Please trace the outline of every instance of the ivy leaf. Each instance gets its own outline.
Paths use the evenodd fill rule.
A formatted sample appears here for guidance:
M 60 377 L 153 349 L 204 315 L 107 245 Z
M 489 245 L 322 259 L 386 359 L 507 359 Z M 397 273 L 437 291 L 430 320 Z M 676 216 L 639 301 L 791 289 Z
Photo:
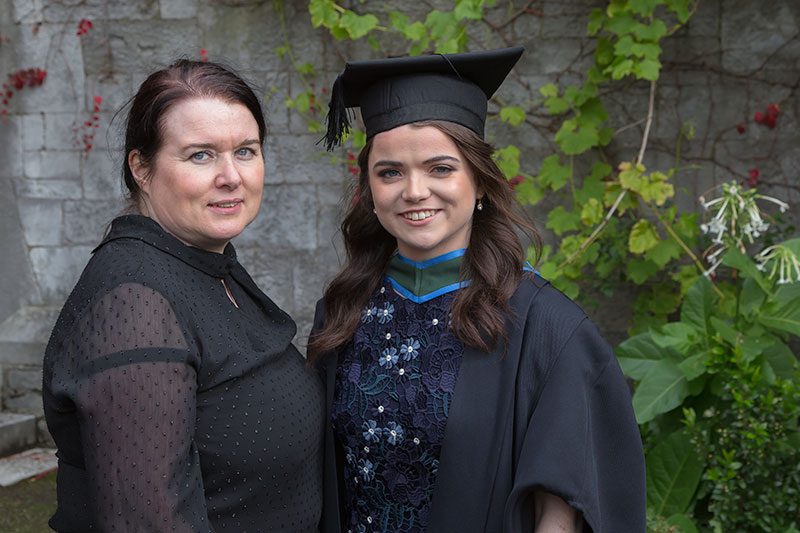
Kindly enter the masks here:
M 558 190 L 564 186 L 569 178 L 570 174 L 570 169 L 567 165 L 561 166 L 560 161 L 559 154 L 553 154 L 545 159 L 539 172 L 538 177 L 540 184 L 544 187 L 548 186 L 554 191 Z
M 497 164 L 507 179 L 509 179 L 517 175 L 519 172 L 520 167 L 519 160 L 520 151 L 515 145 L 509 145 L 508 146 L 495 152 L 493 156 Z
M 704 469 L 691 441 L 684 435 L 682 430 L 678 430 L 659 442 L 647 455 L 646 460 L 647 500 L 647 509 L 660 516 L 668 516 L 686 512 L 699 485 Z
M 689 7 L 691 0 L 666 0 L 666 4 L 669 6 L 669 10 L 675 12 L 678 19 L 681 24 L 685 24 L 689 20 L 690 14 Z
M 652 248 L 645 253 L 645 258 L 652 261 L 660 267 L 663 267 L 672 260 L 681 257 L 683 250 L 677 242 L 671 237 L 660 241 Z
M 651 17 L 656 6 L 659 3 L 658 0 L 629 0 L 629 4 L 633 13 L 640 15 L 645 18 Z
M 666 200 L 674 196 L 674 186 L 667 181 L 667 176 L 659 172 L 654 172 L 648 177 L 642 179 L 639 185 L 638 191 L 647 202 L 653 202 L 659 206 L 663 206 Z
M 473 0 L 456 0 L 456 5 L 454 11 L 455 17 L 459 20 L 465 19 L 476 20 L 481 20 L 483 16 L 483 11 L 481 7 L 482 2 Z
M 280 46 L 275 49 L 275 53 L 282 59 L 288 51 L 288 46 Z
M 359 15 L 354 12 L 347 10 L 341 16 L 340 24 L 347 32 L 351 39 L 355 40 L 364 36 L 378 25 L 378 18 L 371 14 L 363 15 Z
M 541 187 L 537 185 L 533 178 L 528 177 L 517 185 L 515 189 L 518 201 L 523 205 L 529 204 L 534 205 L 540 201 L 545 196 L 545 190 Z
M 610 72 L 612 79 L 619 80 L 623 78 L 627 75 L 633 72 L 634 64 L 632 60 L 628 59 L 623 59 L 625 60 L 615 61 L 610 68 Z
M 333 6 L 333 2 L 330 0 L 311 0 L 308 9 L 312 17 L 312 26 L 317 29 L 321 24 L 329 29 L 339 25 L 339 15 Z
M 539 89 L 540 93 L 543 97 L 548 98 L 558 96 L 559 91 L 556 85 L 552 84 L 546 84 Z
M 614 51 L 615 55 L 625 57 L 633 55 L 633 49 L 634 43 L 633 38 L 629 35 L 625 35 L 616 42 L 614 46 Z
M 602 205 L 596 198 L 592 197 L 586 202 L 585 202 L 581 211 L 581 220 L 585 226 L 592 226 L 598 223 L 602 220 L 604 214 L 604 210 Z
M 596 34 L 602 28 L 605 18 L 602 9 L 596 8 L 592 10 L 589 16 L 590 21 L 587 27 L 587 35 L 592 36 Z
M 338 40 L 344 40 L 349 38 L 348 31 L 342 27 L 337 25 L 329 28 L 331 35 Z
M 551 115 L 556 115 L 564 112 L 568 110 L 570 106 L 569 102 L 565 99 L 555 96 L 546 99 L 544 103 L 548 110 Z
M 608 17 L 604 28 L 611 33 L 618 35 L 623 35 L 631 33 L 638 23 L 629 11 L 617 11 Z M 612 6 L 608 6 L 610 11 Z
M 580 154 L 599 144 L 599 138 L 597 129 L 591 126 L 579 127 L 576 131 L 572 131 L 569 127 L 565 127 L 569 121 L 565 121 L 564 125 L 557 133 L 555 137 L 555 142 L 558 143 L 564 153 L 568 155 L 575 155 Z
M 633 32 L 638 41 L 644 41 L 657 42 L 668 33 L 666 26 L 662 20 L 656 17 L 650 25 L 647 25 L 640 23 L 634 25 Z
M 577 202 L 581 204 L 586 204 L 587 202 L 601 198 L 604 192 L 605 186 L 601 179 L 592 175 L 590 175 L 584 179 L 582 188 L 575 191 L 574 197 Z M 603 206 L 601 205 L 601 212 Z
M 611 127 L 604 127 L 599 130 L 599 146 L 607 146 L 611 141 L 613 139 L 614 131 Z
M 324 129 L 322 125 L 318 122 L 314 120 L 309 120 L 307 124 L 307 128 L 310 133 L 318 133 L 323 131 Z
M 461 46 L 461 41 L 458 37 L 450 39 L 446 39 L 437 41 L 436 53 L 441 54 L 449 54 L 456 53 L 460 52 Z
M 638 424 L 642 424 L 651 420 L 656 416 L 678 407 L 689 394 L 687 379 L 678 365 L 677 361 L 673 359 L 662 359 L 654 365 L 637 386 L 633 399 L 633 405 Z
M 602 102 L 597 98 L 589 98 L 579 108 L 578 124 L 582 126 L 599 126 L 608 119 L 608 115 L 603 106 Z
M 526 113 L 521 107 L 515 106 L 509 106 L 501 108 L 500 113 L 501 120 L 510 124 L 513 126 L 517 126 L 524 121 L 526 117 Z
M 626 262 L 626 276 L 632 281 L 637 284 L 642 284 L 659 270 L 659 268 L 656 264 L 648 260 L 632 259 Z
M 444 13 L 438 10 L 432 10 L 426 18 L 425 25 L 429 30 L 431 38 L 438 39 L 446 35 L 454 28 L 458 26 L 455 17 L 452 12 Z
M 313 65 L 309 62 L 307 62 L 297 67 L 298 72 L 303 73 L 301 74 L 314 75 L 315 73 L 315 69 Z
M 609 65 L 615 60 L 614 46 L 610 40 L 604 37 L 598 39 L 596 48 L 594 54 L 594 58 L 597 65 L 604 67 Z
M 658 60 L 650 59 L 643 59 L 636 64 L 633 73 L 639 78 L 651 81 L 654 81 L 658 79 L 660 70 L 662 65 Z
M 640 219 L 632 228 L 628 239 L 629 249 L 632 253 L 641 254 L 647 251 L 657 245 L 659 241 L 658 235 L 654 227 L 647 220 Z
M 369 45 L 374 51 L 378 52 L 382 49 L 381 48 L 380 44 L 377 39 L 371 36 L 370 36 L 367 41 Z
M 310 93 L 300 93 L 294 100 L 294 106 L 299 112 L 303 113 L 308 111 L 310 107 L 311 97 Z
M 561 235 L 565 232 L 579 229 L 580 215 L 574 212 L 569 212 L 562 206 L 558 206 L 548 213 L 548 221 L 545 227 L 552 229 L 557 235 Z

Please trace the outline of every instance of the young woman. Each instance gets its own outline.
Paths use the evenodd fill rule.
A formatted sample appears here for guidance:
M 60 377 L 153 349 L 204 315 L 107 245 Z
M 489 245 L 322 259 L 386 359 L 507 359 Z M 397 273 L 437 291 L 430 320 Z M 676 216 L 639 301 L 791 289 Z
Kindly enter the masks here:
M 327 388 L 326 458 L 323 521 L 325 532 L 407 531 L 412 532 L 642 532 L 645 527 L 644 461 L 628 388 L 612 351 L 580 309 L 531 270 L 515 228 L 530 229 L 516 209 L 513 191 L 491 157 L 493 150 L 482 138 L 488 100 L 522 53 L 519 47 L 505 50 L 348 63 L 333 87 L 327 140 L 330 148 L 348 128 L 346 107 L 360 106 L 368 140 L 360 156 L 356 198 L 342 224 L 348 260 L 319 303 L 308 351 L 310 360 L 322 367 Z

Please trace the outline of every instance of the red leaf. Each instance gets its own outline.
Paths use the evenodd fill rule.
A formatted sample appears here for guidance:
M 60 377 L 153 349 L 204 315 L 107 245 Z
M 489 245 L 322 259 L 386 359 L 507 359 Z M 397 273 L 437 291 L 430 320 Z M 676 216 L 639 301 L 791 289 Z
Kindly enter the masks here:
M 742 124 L 738 124 L 736 128 L 739 134 L 743 134 L 745 131 L 745 126 Z
M 761 112 L 756 112 L 754 116 L 754 118 L 755 122 L 760 123 L 762 123 L 764 120 L 764 114 Z
M 779 107 L 776 103 L 771 103 L 767 108 L 766 112 L 768 116 L 771 115 L 777 116 L 779 113 Z
M 764 119 L 764 123 L 769 129 L 773 129 L 775 127 L 776 123 L 776 116 L 771 114 L 768 114 Z
M 94 103 L 98 105 L 99 106 L 102 102 L 102 97 L 98 95 L 95 95 L 93 99 Z

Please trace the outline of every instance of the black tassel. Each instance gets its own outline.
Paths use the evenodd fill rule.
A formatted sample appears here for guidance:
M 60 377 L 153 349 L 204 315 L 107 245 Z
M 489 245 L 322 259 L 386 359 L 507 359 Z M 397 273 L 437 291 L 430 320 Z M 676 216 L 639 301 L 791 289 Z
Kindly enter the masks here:
M 331 93 L 331 98 L 327 118 L 327 131 L 324 140 L 327 151 L 332 151 L 337 145 L 341 145 L 344 136 L 350 132 L 350 123 L 344 101 L 342 75 L 340 74 L 335 81 Z

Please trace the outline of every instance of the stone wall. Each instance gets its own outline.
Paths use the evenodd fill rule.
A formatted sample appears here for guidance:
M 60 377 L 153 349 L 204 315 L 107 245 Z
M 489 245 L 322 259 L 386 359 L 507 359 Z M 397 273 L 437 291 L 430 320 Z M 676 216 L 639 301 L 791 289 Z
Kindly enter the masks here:
M 311 60 L 320 71 L 312 80 L 319 87 L 329 85 L 346 58 L 374 57 L 370 47 L 337 42 L 311 26 L 304 2 L 285 0 L 285 26 L 270 0 L 4 0 L 0 5 L 0 77 L 23 68 L 44 68 L 48 74 L 42 86 L 15 92 L 0 123 L 0 267 L 0 397 L 3 410 L 40 414 L 41 354 L 58 311 L 110 220 L 124 205 L 119 169 L 120 117 L 114 117 L 148 73 L 179 56 L 198 57 L 204 48 L 210 58 L 235 66 L 266 93 L 275 86 L 266 106 L 269 130 L 264 196 L 260 217 L 235 241 L 242 261 L 261 287 L 298 321 L 300 343 L 309 329 L 315 300 L 339 264 L 342 252 L 335 233 L 348 174 L 343 165 L 331 165 L 300 117 L 286 108 L 282 100 L 304 90 L 289 60 L 274 51 L 284 43 L 284 27 L 298 64 Z M 674 161 L 675 136 L 682 122 L 692 120 L 697 137 L 683 143 L 682 206 L 695 209 L 694 198 L 712 185 L 735 178 L 745 179 L 750 168 L 758 168 L 766 190 L 797 205 L 800 199 L 797 87 L 800 82 L 800 4 L 795 1 L 702 0 L 689 25 L 665 43 L 664 72 L 660 81 L 653 134 L 645 164 L 650 168 L 670 168 Z M 529 3 L 530 12 L 504 27 L 506 42 L 525 45 L 528 51 L 499 95 L 536 111 L 532 119 L 546 126 L 547 117 L 537 99 L 538 87 L 546 83 L 576 83 L 591 57 L 585 33 L 587 10 L 605 3 L 597 0 L 540 0 Z M 634 125 L 616 137 L 610 152 L 617 160 L 630 159 L 637 150 L 647 101 L 647 84 L 630 86 L 611 106 L 612 125 L 616 128 Z M 488 126 L 488 137 L 500 146 L 513 142 L 523 149 L 523 167 L 534 173 L 542 158 L 552 153 L 551 134 L 544 127 L 523 138 L 493 119 Z M 597 320 L 611 341 L 621 340 L 631 314 L 627 306 L 601 301 Z M 778 127 L 773 130 L 753 124 L 752 115 L 774 101 L 782 106 Z M 504 44 L 497 33 L 479 32 L 472 36 L 476 47 L 500 47 Z M 431 3 L 393 0 L 388 5 L 423 16 Z M 523 2 L 502 0 L 489 18 L 505 20 Z M 386 2 L 351 2 L 354 9 L 385 13 Z M 379 39 L 386 50 L 401 51 L 403 43 L 388 33 Z M 81 136 L 87 129 L 96 131 L 91 150 L 85 151 Z M 531 213 L 541 221 L 554 199 L 549 199 Z M 86 35 L 76 35 L 81 19 L 93 22 Z M 103 99 L 98 113 L 93 112 L 95 95 Z M 747 125 L 744 135 L 736 132 L 738 123 Z

